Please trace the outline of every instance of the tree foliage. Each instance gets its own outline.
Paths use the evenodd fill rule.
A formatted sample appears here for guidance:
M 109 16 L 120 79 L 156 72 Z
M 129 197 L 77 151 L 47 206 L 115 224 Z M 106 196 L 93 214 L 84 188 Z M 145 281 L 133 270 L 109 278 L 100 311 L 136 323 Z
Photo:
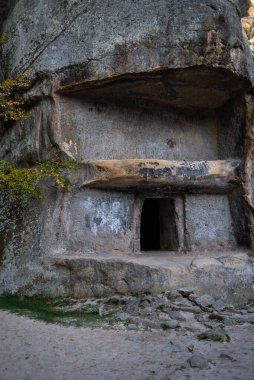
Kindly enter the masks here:
M 9 121 L 17 121 L 23 119 L 25 116 L 24 104 L 23 100 L 16 95 L 21 91 L 25 89 L 29 86 L 28 78 L 24 76 L 19 76 L 14 79 L 9 79 L 0 84 L 0 119 L 6 122 Z
M 65 190 L 68 188 L 68 182 L 65 178 L 66 171 L 76 169 L 80 163 L 74 160 L 70 160 L 66 162 L 48 161 L 45 163 L 40 163 L 36 166 L 29 168 L 18 169 L 11 163 L 7 161 L 0 161 L 0 191 L 7 193 L 12 200 L 26 202 L 29 198 L 42 199 L 42 192 L 39 186 L 39 181 L 48 178 L 53 179 L 55 185 Z
M 19 94 L 26 89 L 29 85 L 29 81 L 27 77 L 21 75 L 13 79 L 8 79 L 4 81 L 0 85 L 0 120 L 5 122 L 10 121 L 16 121 L 20 120 L 25 117 L 24 103 Z M 10 36 L 0 36 L 0 46 L 7 42 L 10 38 Z
M 66 162 L 55 161 L 51 160 L 44 163 L 38 163 L 37 165 L 30 168 L 17 168 L 10 162 L 3 159 L 0 163 L 0 192 L 7 193 L 12 200 L 24 202 L 31 198 L 42 199 L 42 192 L 39 186 L 39 182 L 44 179 L 49 178 L 53 179 L 55 185 L 63 189 L 67 189 L 68 185 L 65 176 L 66 171 L 76 169 L 80 164 L 74 160 L 70 160 Z M 24 103 L 19 94 L 29 86 L 28 76 L 19 76 L 14 79 L 8 79 L 0 83 L 0 121 L 7 122 L 13 122 L 21 120 L 27 116 L 24 107 Z M 8 36 L 0 36 L 0 46 L 8 41 L 10 37 Z

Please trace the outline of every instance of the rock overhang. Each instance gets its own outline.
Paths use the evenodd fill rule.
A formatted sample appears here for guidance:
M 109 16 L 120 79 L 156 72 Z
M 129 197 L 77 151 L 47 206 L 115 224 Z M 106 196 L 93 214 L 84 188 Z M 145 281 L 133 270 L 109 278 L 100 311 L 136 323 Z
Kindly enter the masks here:
M 3 49 L 9 67 L 6 71 L 6 75 L 23 72 L 48 72 L 55 75 L 60 75 L 65 82 L 69 74 L 73 78 L 83 76 L 85 80 L 99 80 L 127 74 L 134 75 L 158 70 L 177 69 L 199 66 L 224 69 L 240 78 L 252 81 L 249 65 L 251 61 L 251 54 L 242 32 L 239 12 L 235 3 L 229 0 L 194 0 L 190 2 L 186 0 L 178 1 L 174 0 L 158 1 L 155 8 L 153 0 L 123 1 L 107 4 L 103 1 L 89 2 L 70 2 L 67 8 L 59 1 L 48 1 L 46 10 L 43 1 L 32 1 L 31 6 L 38 21 L 38 27 L 32 30 L 29 26 L 30 15 L 27 10 L 25 1 L 19 0 L 3 27 L 3 33 L 13 36 Z
M 251 90 L 251 84 L 247 78 L 240 77 L 225 69 L 206 66 L 193 66 L 179 69 L 167 69 L 159 68 L 150 71 L 138 73 L 127 73 L 123 75 L 116 75 L 102 79 L 81 80 L 69 81 L 65 78 L 56 86 L 55 94 L 58 95 L 89 98 L 95 101 L 122 103 L 134 102 L 138 105 L 142 105 L 142 102 L 154 103 L 163 106 L 177 108 L 202 108 L 213 109 L 221 107 L 228 101 Z

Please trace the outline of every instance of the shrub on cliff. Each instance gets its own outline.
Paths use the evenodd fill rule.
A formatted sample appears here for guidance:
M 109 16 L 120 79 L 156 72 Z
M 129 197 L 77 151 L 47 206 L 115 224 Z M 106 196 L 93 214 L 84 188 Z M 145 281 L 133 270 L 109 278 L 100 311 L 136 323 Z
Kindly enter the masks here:
M 71 170 L 77 168 L 79 164 L 74 160 L 70 160 L 66 162 L 52 161 L 48 161 L 44 163 L 39 163 L 35 166 L 30 168 L 17 168 L 10 162 L 3 159 L 0 163 L 0 191 L 8 194 L 11 199 L 24 202 L 30 198 L 41 199 L 42 195 L 41 190 L 38 184 L 40 180 L 47 178 L 53 179 L 55 185 L 63 189 L 66 189 L 68 184 L 64 175 L 67 170 Z M 28 78 L 24 76 L 19 76 L 13 79 L 8 79 L 0 83 L 0 120 L 3 124 L 7 122 L 13 122 L 21 120 L 27 116 L 24 108 L 24 103 L 19 94 L 29 86 Z M 9 36 L 2 36 L 0 39 L 0 46 L 9 40 Z

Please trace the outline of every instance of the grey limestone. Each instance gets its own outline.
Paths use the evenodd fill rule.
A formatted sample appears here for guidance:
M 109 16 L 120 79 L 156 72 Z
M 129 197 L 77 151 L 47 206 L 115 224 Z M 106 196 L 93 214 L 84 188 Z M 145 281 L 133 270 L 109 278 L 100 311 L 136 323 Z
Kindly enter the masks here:
M 229 0 L 157 0 L 123 0 L 103 1 L 22 0 L 6 2 L 0 0 L 1 34 L 9 34 L 11 38 L 1 49 L 0 79 L 13 78 L 19 74 L 28 74 L 32 84 L 23 96 L 29 114 L 26 119 L 1 128 L 0 160 L 7 159 L 19 166 L 31 166 L 49 159 L 66 160 L 73 158 L 83 162 L 79 169 L 69 175 L 70 185 L 68 192 L 55 188 L 49 180 L 42 183 L 43 201 L 31 200 L 28 205 L 15 204 L 1 194 L 0 231 L 0 294 L 89 297 L 97 297 L 116 294 L 153 293 L 191 286 L 224 299 L 231 293 L 234 300 L 251 295 L 254 290 L 252 282 L 253 262 L 247 255 L 253 247 L 253 136 L 254 102 L 252 96 L 254 72 L 252 51 L 241 23 L 241 16 L 246 15 L 246 2 Z M 100 187 L 91 185 L 100 171 Z M 245 256 L 234 256 L 234 252 L 243 251 Z M 252 26 L 246 20 L 244 29 Z M 167 252 L 164 258 L 159 257 L 162 252 Z

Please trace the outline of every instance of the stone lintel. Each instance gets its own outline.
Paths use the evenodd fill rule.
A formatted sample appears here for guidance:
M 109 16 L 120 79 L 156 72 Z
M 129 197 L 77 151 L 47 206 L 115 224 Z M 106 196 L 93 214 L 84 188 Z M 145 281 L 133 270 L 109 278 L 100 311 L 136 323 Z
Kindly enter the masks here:
M 125 160 L 102 160 L 91 162 L 84 162 L 85 169 L 85 178 L 82 186 L 93 188 L 110 189 L 125 191 L 129 191 L 150 190 L 154 191 L 165 190 L 174 192 L 189 191 L 224 192 L 234 187 L 239 181 L 239 174 L 240 160 L 193 161 L 171 161 L 151 159 L 129 159 Z

